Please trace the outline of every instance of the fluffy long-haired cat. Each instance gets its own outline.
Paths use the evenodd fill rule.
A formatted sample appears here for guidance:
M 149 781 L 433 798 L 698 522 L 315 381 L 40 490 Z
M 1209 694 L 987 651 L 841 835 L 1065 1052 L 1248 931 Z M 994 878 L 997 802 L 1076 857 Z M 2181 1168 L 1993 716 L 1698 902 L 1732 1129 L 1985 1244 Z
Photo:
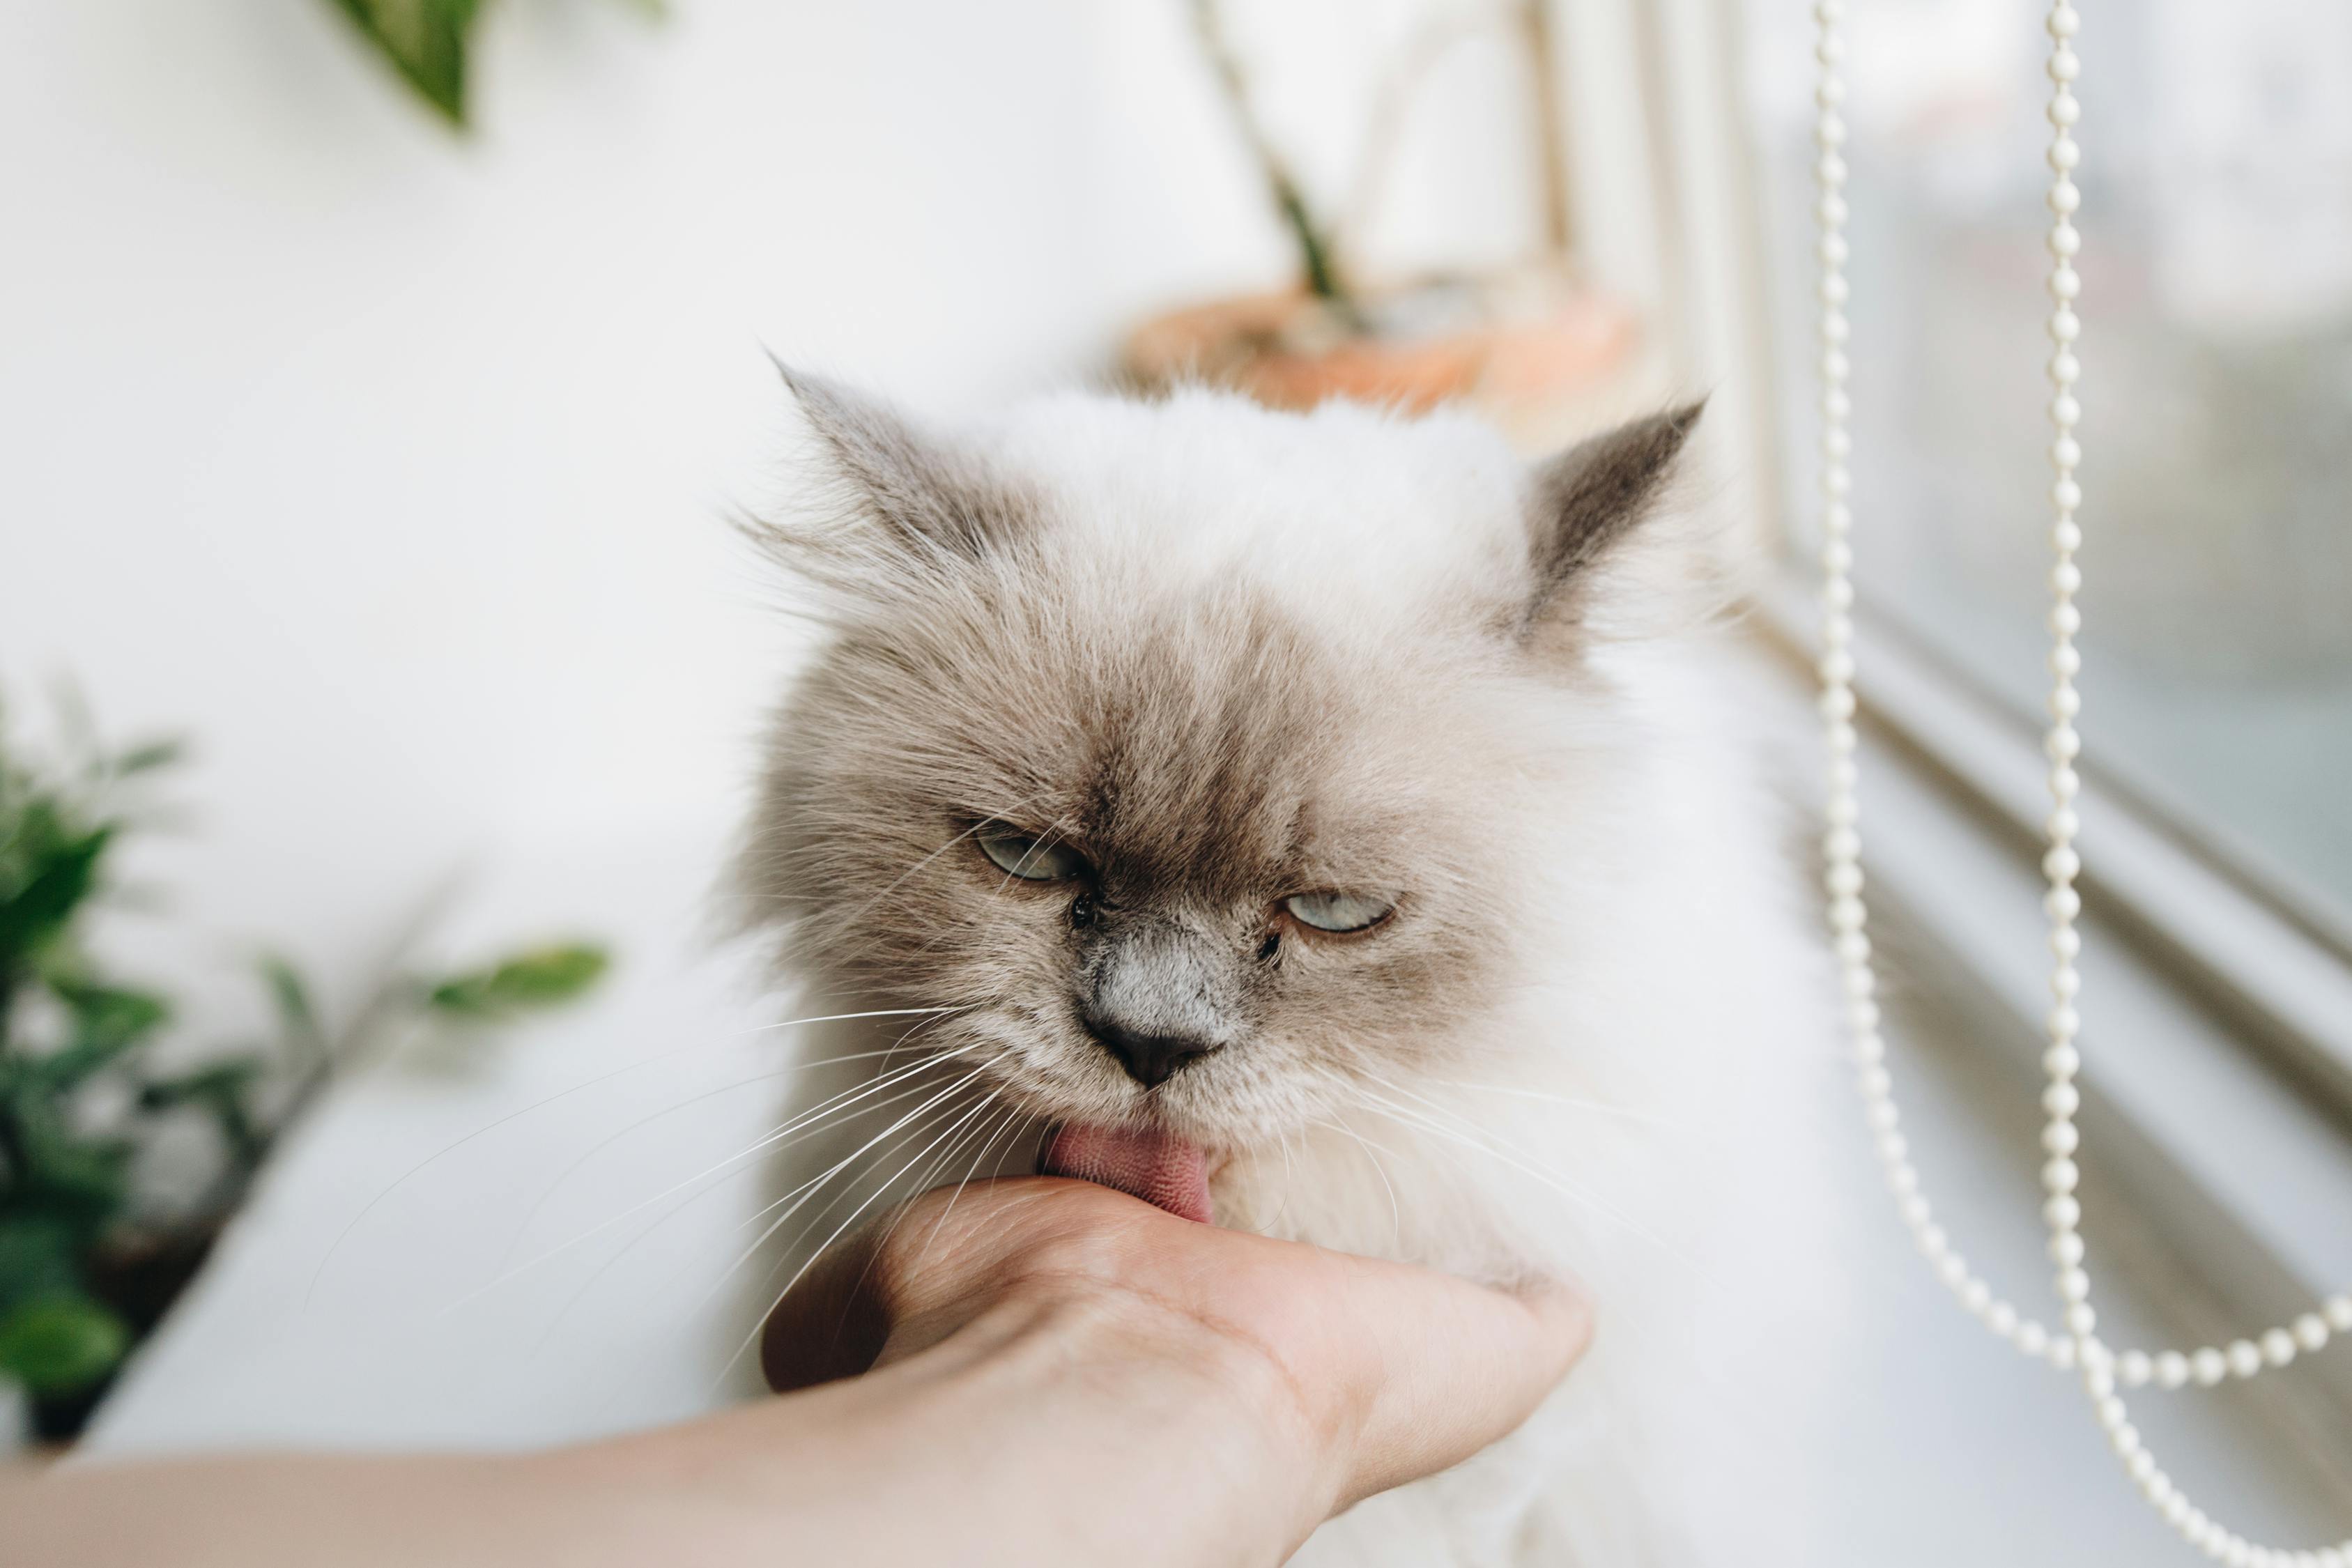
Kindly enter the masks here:
M 812 438 L 803 498 L 757 535 L 792 568 L 828 635 L 776 721 L 742 875 L 811 1015 L 870 1014 L 814 1032 L 773 1222 L 786 1276 L 876 1203 L 968 1177 L 1039 1169 L 1094 1174 L 1199 1218 L 1504 1281 L 1536 1270 L 1582 1281 L 1601 1325 L 1591 1355 L 1528 1428 L 1466 1467 L 1365 1503 L 1318 1532 L 1298 1561 L 1331 1564 L 1613 1564 L 1768 1558 L 1759 1455 L 1788 1436 L 1726 1394 L 1772 1356 L 1739 1288 L 1785 1203 L 1768 1135 L 1793 1129 L 1797 1058 L 1824 1040 L 1814 940 L 1705 619 L 1722 581 L 1675 487 L 1696 407 L 1635 421 L 1531 468 L 1467 414 L 1407 416 L 1341 403 L 1289 415 L 1202 390 L 1154 401 L 1057 395 L 955 432 L 926 430 L 864 395 L 788 373 Z

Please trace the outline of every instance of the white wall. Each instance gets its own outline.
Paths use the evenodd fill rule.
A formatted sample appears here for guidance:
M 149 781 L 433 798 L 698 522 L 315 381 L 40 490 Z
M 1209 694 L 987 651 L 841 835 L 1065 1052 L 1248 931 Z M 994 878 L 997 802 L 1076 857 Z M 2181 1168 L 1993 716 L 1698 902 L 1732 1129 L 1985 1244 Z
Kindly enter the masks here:
M 111 730 L 185 730 L 203 760 L 183 783 L 196 830 L 148 861 L 196 927 L 225 940 L 273 937 L 343 978 L 450 867 L 526 839 L 581 846 L 730 808 L 758 709 L 774 689 L 782 633 L 719 513 L 772 482 L 786 415 L 759 345 L 948 410 L 1093 369 L 1139 311 L 1191 295 L 1278 280 L 1286 257 L 1192 50 L 1178 0 L 678 0 L 660 26 L 617 0 L 500 0 L 480 43 L 477 132 L 455 139 L 404 97 L 323 0 L 76 0 L 0 14 L 0 688 L 24 710 L 41 681 L 71 672 Z M 1448 63 L 1416 116 L 1377 237 L 1396 258 L 1505 254 L 1533 230 L 1506 58 L 1474 47 Z M 1425 5 L 1241 0 L 1305 163 L 1336 185 L 1370 95 L 1370 54 Z

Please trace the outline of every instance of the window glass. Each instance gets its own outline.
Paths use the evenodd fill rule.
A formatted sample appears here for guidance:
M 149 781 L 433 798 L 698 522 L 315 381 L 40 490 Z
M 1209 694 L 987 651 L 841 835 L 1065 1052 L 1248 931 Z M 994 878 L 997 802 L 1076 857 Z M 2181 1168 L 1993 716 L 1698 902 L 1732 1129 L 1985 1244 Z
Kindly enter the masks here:
M 2335 0 L 2082 0 L 2084 379 L 2084 736 L 2089 757 L 2263 875 L 2344 918 L 2352 909 L 2352 5 Z M 1858 580 L 1864 595 L 1935 651 L 2041 721 L 2048 563 L 2046 145 L 2043 6 L 2030 0 L 1877 0 L 1849 7 L 1851 259 Z M 1813 283 L 1811 6 L 1747 0 L 1748 68 L 1791 465 L 1797 543 L 1813 523 Z

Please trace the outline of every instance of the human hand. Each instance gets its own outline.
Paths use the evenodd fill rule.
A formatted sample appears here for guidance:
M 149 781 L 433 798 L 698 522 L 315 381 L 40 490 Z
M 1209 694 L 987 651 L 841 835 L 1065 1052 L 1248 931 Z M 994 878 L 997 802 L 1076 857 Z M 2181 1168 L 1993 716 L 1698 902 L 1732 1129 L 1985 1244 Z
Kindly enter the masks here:
M 1021 1178 L 923 1198 L 825 1258 L 770 1320 L 762 1352 L 771 1384 L 781 1391 L 804 1390 L 870 1371 L 869 1383 L 924 1374 L 927 1357 L 1031 1367 L 1033 1383 L 1015 1378 L 983 1423 L 1025 1452 L 1004 1484 L 1036 1477 L 1033 1519 L 1005 1561 L 1097 1563 L 1101 1548 L 1170 1564 L 1281 1561 L 1321 1520 L 1373 1493 L 1456 1463 L 1517 1426 L 1580 1355 L 1591 1332 L 1588 1310 L 1559 1285 L 1507 1294 L 1425 1270 L 1192 1223 L 1085 1183 Z
M 1198 1225 L 1083 1182 L 1025 1177 L 926 1196 L 824 1258 L 769 1323 L 765 1365 L 782 1395 L 656 1431 L 532 1456 L 224 1457 L 0 1475 L 1 1560 L 22 1568 L 489 1568 L 540 1562 L 572 1568 L 767 1568 L 775 1563 L 1197 1568 L 1278 1563 L 1324 1519 L 1362 1497 L 1455 1463 L 1518 1425 L 1572 1364 L 1590 1331 L 1583 1305 L 1557 1286 L 1508 1295 L 1423 1270 Z

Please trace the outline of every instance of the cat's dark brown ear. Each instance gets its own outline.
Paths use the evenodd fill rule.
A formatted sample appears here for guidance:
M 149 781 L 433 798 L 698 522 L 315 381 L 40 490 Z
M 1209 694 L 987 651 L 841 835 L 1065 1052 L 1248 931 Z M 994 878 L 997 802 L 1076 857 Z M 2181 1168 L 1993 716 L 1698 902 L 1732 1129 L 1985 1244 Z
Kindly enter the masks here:
M 850 515 L 828 516 L 830 539 L 790 541 L 798 543 L 825 542 L 846 555 L 866 554 L 877 542 L 904 564 L 946 570 L 978 561 L 1026 531 L 1035 511 L 1020 488 L 988 471 L 978 458 L 927 436 L 886 403 L 776 361 L 823 459 L 845 489 Z M 850 537 L 864 523 L 880 537 L 861 541 Z
M 1687 441 L 1705 408 L 1705 399 L 1640 419 L 1581 442 L 1537 466 L 1530 479 L 1528 503 L 1534 581 L 1516 627 L 1521 641 L 1531 644 L 1580 621 L 1601 568 L 1657 510 L 1672 480 Z

